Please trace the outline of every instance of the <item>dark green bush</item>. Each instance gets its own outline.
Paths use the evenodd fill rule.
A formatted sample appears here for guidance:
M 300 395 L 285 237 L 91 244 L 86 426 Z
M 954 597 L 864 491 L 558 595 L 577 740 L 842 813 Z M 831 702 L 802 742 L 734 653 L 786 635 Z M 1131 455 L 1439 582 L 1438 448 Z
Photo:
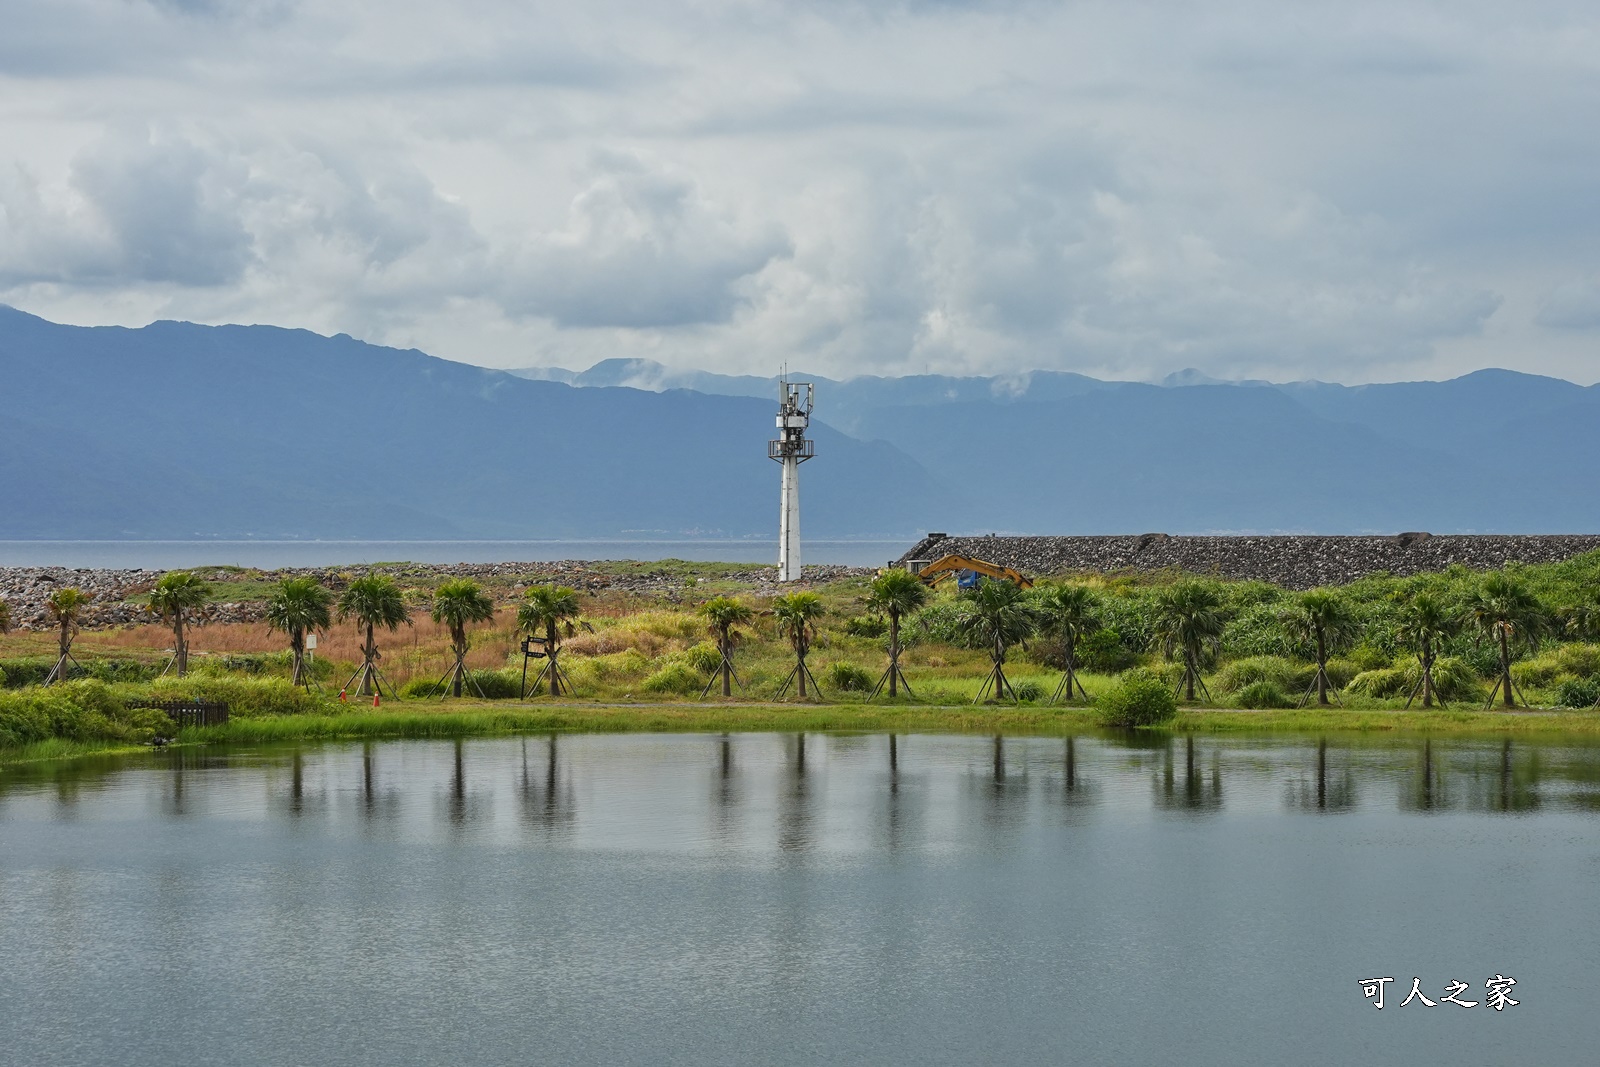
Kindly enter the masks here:
M 1140 657 L 1138 651 L 1128 647 L 1119 631 L 1109 628 L 1103 628 L 1083 637 L 1076 646 L 1076 662 L 1079 669 L 1099 673 L 1114 673 L 1125 670 L 1137 664 Z
M 1171 720 L 1177 714 L 1177 700 L 1169 684 L 1151 671 L 1136 668 L 1124 673 L 1112 687 L 1097 698 L 1095 705 L 1101 722 L 1108 726 L 1128 728 L 1154 725 Z
M 881 616 L 863 615 L 852 617 L 846 620 L 843 629 L 846 634 L 850 636 L 868 638 L 876 638 L 884 636 L 888 631 L 888 621 Z
M 1251 685 L 1264 682 L 1281 689 L 1287 690 L 1295 687 L 1297 666 L 1283 657 L 1272 655 L 1260 655 L 1237 660 L 1227 664 L 1218 672 L 1214 685 L 1217 691 L 1223 693 L 1240 692 Z
M 6 679 L 5 685 L 12 688 L 19 688 L 30 685 L 42 684 L 48 675 L 55 662 L 54 658 L 40 657 L 19 657 L 0 661 L 0 668 L 4 671 Z
M 468 670 L 464 693 L 476 697 L 481 693 L 485 699 L 516 699 L 521 697 L 521 670 L 479 670 Z M 529 681 L 531 686 L 533 679 L 530 673 Z
M 830 665 L 824 673 L 826 684 L 833 689 L 849 692 L 864 692 L 871 689 L 874 681 L 864 668 L 848 663 L 835 663 Z
M 1046 695 L 1043 686 L 1032 680 L 1017 684 L 1014 688 L 1017 699 L 1023 702 L 1036 702 L 1042 700 Z
M 85 666 L 89 677 L 108 683 L 127 682 L 150 682 L 160 674 L 160 666 L 142 663 L 131 659 L 92 659 Z
M 1573 678 L 1561 682 L 1557 690 L 1557 704 L 1562 707 L 1580 709 L 1593 707 L 1600 698 L 1600 678 Z
M 1262 680 L 1251 683 L 1238 691 L 1235 701 L 1240 708 L 1255 710 L 1289 708 L 1296 702 L 1274 682 Z

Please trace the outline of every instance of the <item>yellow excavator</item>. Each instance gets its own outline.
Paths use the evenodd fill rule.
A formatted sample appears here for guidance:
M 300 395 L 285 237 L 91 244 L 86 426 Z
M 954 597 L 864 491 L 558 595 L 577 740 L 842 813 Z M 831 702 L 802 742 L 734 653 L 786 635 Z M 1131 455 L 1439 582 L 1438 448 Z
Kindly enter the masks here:
M 1022 589 L 1032 588 L 1033 582 L 1021 573 L 1011 568 L 973 557 L 951 554 L 926 564 L 913 572 L 926 584 L 934 587 L 955 574 L 959 589 L 976 588 L 981 577 L 1012 582 Z

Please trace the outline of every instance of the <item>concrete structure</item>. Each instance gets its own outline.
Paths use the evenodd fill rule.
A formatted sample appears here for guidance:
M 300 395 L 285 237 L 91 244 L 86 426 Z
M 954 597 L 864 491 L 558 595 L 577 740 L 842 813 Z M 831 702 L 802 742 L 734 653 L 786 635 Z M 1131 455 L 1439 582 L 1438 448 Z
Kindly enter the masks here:
M 814 443 L 805 437 L 813 402 L 813 383 L 791 383 L 785 378 L 780 379 L 780 410 L 776 419 L 779 437 L 769 442 L 769 457 L 782 465 L 778 578 L 779 582 L 798 581 L 801 576 L 799 509 L 798 465 L 813 456 Z

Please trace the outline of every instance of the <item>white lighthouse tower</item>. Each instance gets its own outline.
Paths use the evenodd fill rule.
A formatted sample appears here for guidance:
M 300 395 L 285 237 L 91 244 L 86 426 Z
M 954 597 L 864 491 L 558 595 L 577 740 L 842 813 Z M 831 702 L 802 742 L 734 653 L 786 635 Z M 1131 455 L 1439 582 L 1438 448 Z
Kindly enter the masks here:
M 813 402 L 813 383 L 790 383 L 786 376 L 780 379 L 780 409 L 776 421 L 780 437 L 769 442 L 769 457 L 782 465 L 781 504 L 778 580 L 784 582 L 800 580 L 801 574 L 798 475 L 798 465 L 814 455 L 814 443 L 805 437 Z

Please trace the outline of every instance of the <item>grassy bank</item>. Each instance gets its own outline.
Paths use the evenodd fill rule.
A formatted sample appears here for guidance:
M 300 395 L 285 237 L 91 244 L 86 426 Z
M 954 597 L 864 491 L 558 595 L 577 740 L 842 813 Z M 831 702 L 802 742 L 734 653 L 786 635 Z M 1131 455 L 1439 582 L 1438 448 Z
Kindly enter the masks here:
M 1056 735 L 1091 732 L 1101 728 L 1093 709 L 1016 706 L 677 704 L 596 705 L 580 703 L 514 706 L 464 702 L 460 704 L 382 708 L 237 718 L 223 726 L 183 729 L 173 743 L 186 745 L 370 739 L 419 739 L 594 732 L 825 732 L 1024 734 Z M 1249 711 L 1186 709 L 1163 731 L 1171 733 L 1224 734 L 1266 733 L 1505 736 L 1526 737 L 1600 735 L 1600 712 L 1388 711 L 1365 709 Z M 82 739 L 54 738 L 0 750 L 0 765 L 74 758 L 99 753 L 139 749 L 122 738 Z

